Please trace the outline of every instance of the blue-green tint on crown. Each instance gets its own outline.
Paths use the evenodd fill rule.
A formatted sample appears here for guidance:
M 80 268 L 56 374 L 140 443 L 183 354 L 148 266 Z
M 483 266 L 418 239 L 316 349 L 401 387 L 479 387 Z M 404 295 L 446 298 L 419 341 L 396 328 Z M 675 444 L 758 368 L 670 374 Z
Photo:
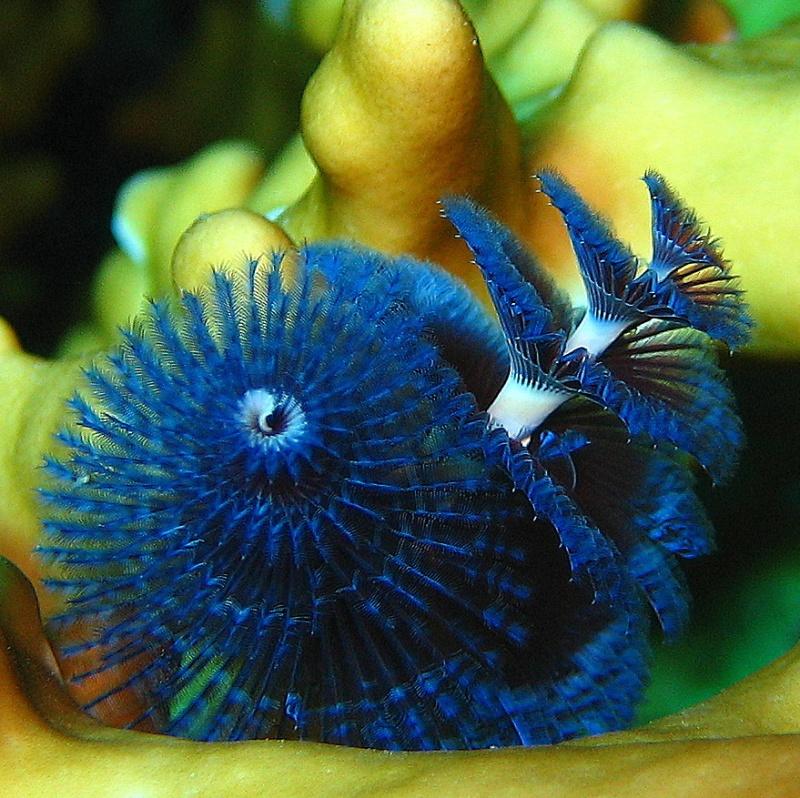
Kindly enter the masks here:
M 431 267 L 337 244 L 302 249 L 298 279 L 286 285 L 279 264 L 252 263 L 246 278 L 216 274 L 207 293 L 185 294 L 177 310 L 155 302 L 111 356 L 86 371 L 86 387 L 71 402 L 76 422 L 59 435 L 66 454 L 47 463 L 49 482 L 43 491 L 49 585 L 67 597 L 67 609 L 49 629 L 86 708 L 105 718 L 128 705 L 125 725 L 200 739 L 293 738 L 390 749 L 468 748 L 548 742 L 622 726 L 630 720 L 645 674 L 644 622 L 633 585 L 615 575 L 615 601 L 600 602 L 590 579 L 574 575 L 552 521 L 536 518 L 496 457 L 497 440 L 463 381 L 481 379 L 482 369 L 450 367 L 440 351 L 460 357 L 451 304 L 463 310 L 458 321 L 493 375 L 505 364 L 492 321 L 457 283 Z

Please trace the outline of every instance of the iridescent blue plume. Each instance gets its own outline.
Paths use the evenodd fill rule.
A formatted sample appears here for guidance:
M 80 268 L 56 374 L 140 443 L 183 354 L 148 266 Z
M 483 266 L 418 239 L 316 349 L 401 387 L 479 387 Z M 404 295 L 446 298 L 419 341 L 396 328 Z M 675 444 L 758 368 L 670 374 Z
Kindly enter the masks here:
M 568 332 L 571 327 L 574 313 L 568 296 L 556 284 L 551 276 L 513 234 L 494 217 L 468 198 L 452 196 L 441 200 L 443 213 L 463 236 L 476 257 L 478 265 L 483 269 L 488 269 L 493 273 L 516 272 L 533 288 L 550 315 L 554 328 Z
M 724 482 L 733 474 L 745 436 L 725 374 L 718 366 L 716 349 L 707 335 L 681 324 L 662 320 L 650 320 L 627 330 L 594 362 L 585 362 L 580 376 L 583 392 L 601 402 L 620 416 L 634 435 L 643 435 L 656 442 L 666 441 L 692 455 L 718 484 Z
M 306 268 L 319 270 L 333 283 L 346 279 L 355 286 L 375 286 L 378 275 L 387 275 L 386 293 L 375 300 L 383 304 L 390 294 L 410 312 L 419 315 L 427 334 L 448 363 L 454 366 L 481 406 L 486 406 L 502 385 L 508 368 L 503 336 L 497 326 L 476 301 L 474 296 L 464 284 L 437 266 L 407 258 L 391 258 L 351 243 L 308 244 L 301 252 Z
M 729 475 L 743 434 L 709 333 L 732 342 L 749 326 L 710 239 L 695 233 L 696 219 L 649 173 L 658 238 L 653 264 L 644 270 L 564 180 L 544 172 L 541 185 L 564 215 L 585 283 L 589 308 L 576 328 L 578 315 L 509 231 L 468 200 L 446 199 L 444 210 L 475 253 L 498 317 L 487 314 L 461 283 L 430 265 L 347 244 L 314 244 L 297 252 L 297 278 L 287 284 L 278 255 L 270 266 L 253 261 L 246 276 L 228 277 L 218 272 L 205 292 L 186 294 L 176 308 L 156 302 L 124 336 L 119 350 L 87 370 L 85 389 L 71 401 L 74 420 L 60 435 L 60 455 L 47 461 L 48 482 L 42 491 L 48 584 L 67 598 L 67 609 L 50 623 L 52 636 L 77 693 L 90 711 L 117 724 L 202 739 L 293 738 L 390 749 L 442 749 L 551 742 L 622 726 L 630 720 L 646 671 L 646 624 L 642 595 L 670 638 L 685 626 L 689 601 L 677 559 L 707 553 L 714 537 L 704 510 L 695 495 L 689 455 L 718 480 Z M 694 290 L 695 263 L 715 268 L 713 308 Z
M 574 250 L 587 295 L 587 312 L 567 343 L 567 349 L 585 348 L 590 354 L 598 355 L 624 330 L 634 324 L 651 317 L 675 317 L 675 312 L 653 293 L 650 278 L 637 276 L 640 264 L 630 250 L 614 236 L 606 222 L 588 206 L 576 191 L 562 178 L 552 171 L 543 171 L 538 176 L 543 191 L 562 215 Z
M 503 433 L 497 440 L 503 463 L 518 490 L 522 491 L 539 517 L 546 519 L 555 529 L 568 556 L 573 579 L 587 582 L 592 591 L 595 601 L 614 604 L 625 600 L 629 584 L 616 559 L 616 551 L 613 545 L 582 512 L 567 488 L 551 477 L 543 458 L 536 456 L 535 446 L 523 446 Z
M 716 364 L 716 349 L 709 335 L 690 326 L 654 291 L 660 280 L 651 268 L 642 272 L 636 259 L 564 179 L 545 171 L 540 177 L 543 189 L 564 217 L 587 291 L 588 310 L 575 330 L 557 325 L 535 287 L 527 282 L 508 255 L 511 234 L 479 208 L 467 202 L 447 200 L 445 210 L 473 252 L 487 283 L 507 343 L 509 364 L 507 381 L 487 408 L 491 423 L 507 435 L 500 448 L 506 469 L 535 512 L 546 518 L 560 534 L 576 579 L 588 578 L 599 601 L 613 601 L 628 579 L 635 580 L 653 608 L 667 637 L 674 638 L 686 624 L 689 598 L 676 559 L 708 552 L 713 537 L 708 520 L 696 495 L 686 453 L 694 457 L 717 482 L 730 476 L 744 436 L 725 377 Z M 560 318 L 575 318 L 575 313 L 562 310 Z
M 508 362 L 496 353 L 498 334 L 473 300 L 438 272 L 342 245 L 320 245 L 300 250 L 297 280 L 286 286 L 278 259 L 270 266 L 254 262 L 244 278 L 216 274 L 207 292 L 185 294 L 178 308 L 155 302 L 111 356 L 86 371 L 86 388 L 70 402 L 76 421 L 60 434 L 61 454 L 47 462 L 48 483 L 42 491 L 47 543 L 41 550 L 51 586 L 67 598 L 67 609 L 49 626 L 66 671 L 88 710 L 128 726 L 201 739 L 291 738 L 390 749 L 466 748 L 550 742 L 628 724 L 646 673 L 646 639 L 640 601 L 614 550 L 548 473 L 532 469 L 516 481 L 529 487 L 523 497 L 503 468 L 502 453 L 511 443 L 503 430 L 491 429 L 464 384 L 481 370 L 453 369 L 441 353 L 456 351 L 450 302 L 462 310 L 475 353 Z M 601 602 L 594 582 L 614 585 Z
M 566 330 L 559 325 L 533 285 L 523 278 L 507 252 L 519 252 L 522 248 L 509 232 L 482 210 L 466 199 L 449 198 L 442 201 L 445 213 L 473 252 L 483 275 L 503 331 L 509 360 L 508 377 L 489 408 L 490 418 L 502 418 L 502 425 L 512 437 L 522 440 L 554 409 L 574 395 L 573 391 L 552 373 L 564 348 Z M 535 398 L 539 405 L 536 413 L 531 406 Z M 565 308 L 561 322 L 570 314 Z
M 528 447 L 555 481 L 564 487 L 579 506 L 590 512 L 593 523 L 606 535 L 621 558 L 627 572 L 639 583 L 656 614 L 667 637 L 674 638 L 682 631 L 688 618 L 688 595 L 674 555 L 693 557 L 708 553 L 712 548 L 713 530 L 695 493 L 693 475 L 679 459 L 652 448 L 646 440 L 631 437 L 620 420 L 593 402 L 577 399 L 559 409 L 544 422 L 538 436 Z
M 648 170 L 643 177 L 651 196 L 653 254 L 650 267 L 657 277 L 658 283 L 655 290 L 661 299 L 693 326 L 707 333 L 714 338 L 724 340 L 732 349 L 741 346 L 749 339 L 752 326 L 738 281 L 730 272 L 730 264 L 724 259 L 717 240 L 713 239 L 708 231 L 704 231 L 696 214 L 685 206 L 663 177 L 653 170 Z
M 508 377 L 488 408 L 489 415 L 505 433 L 497 438 L 497 450 L 514 483 L 527 497 L 536 513 L 548 520 L 556 529 L 569 556 L 575 578 L 588 578 L 598 601 L 616 601 L 618 592 L 613 554 L 603 536 L 550 477 L 539 461 L 532 458 L 526 446 L 532 432 L 557 408 L 576 394 L 557 374 L 556 368 L 563 353 L 566 334 L 556 323 L 534 287 L 524 279 L 507 253 L 521 250 L 521 244 L 510 249 L 511 234 L 484 211 L 467 200 L 450 198 L 443 200 L 444 211 L 473 252 L 484 277 L 505 337 L 509 360 Z

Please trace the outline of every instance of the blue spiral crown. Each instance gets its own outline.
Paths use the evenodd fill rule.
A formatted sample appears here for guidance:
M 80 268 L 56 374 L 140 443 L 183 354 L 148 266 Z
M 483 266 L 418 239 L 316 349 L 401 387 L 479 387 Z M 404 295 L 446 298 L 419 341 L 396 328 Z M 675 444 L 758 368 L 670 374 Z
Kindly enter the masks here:
M 659 248 L 675 261 L 647 272 L 629 265 L 609 231 L 557 176 L 543 180 L 565 217 L 585 272 L 590 303 L 583 321 L 509 232 L 467 200 L 447 200 L 445 210 L 475 254 L 497 309 L 497 320 L 484 311 L 462 285 L 433 266 L 344 244 L 316 244 L 299 250 L 296 278 L 284 276 L 280 260 L 251 262 L 244 276 L 215 273 L 207 291 L 185 294 L 175 307 L 153 302 L 111 355 L 86 371 L 86 387 L 70 401 L 74 421 L 58 435 L 61 451 L 47 461 L 43 501 L 47 584 L 67 598 L 66 610 L 50 622 L 50 631 L 77 696 L 88 710 L 112 723 L 200 739 L 288 738 L 392 749 L 468 748 L 549 742 L 629 723 L 646 676 L 646 617 L 640 596 L 648 599 L 669 636 L 685 623 L 687 601 L 675 556 L 695 556 L 710 548 L 711 528 L 695 495 L 686 452 L 718 478 L 725 477 L 741 435 L 710 337 L 691 325 L 746 329 L 729 311 L 739 294 L 725 294 L 722 323 L 709 308 L 692 317 L 675 277 L 709 240 L 685 233 L 694 216 L 680 210 L 671 225 L 654 199 Z M 681 234 L 671 249 L 662 240 L 672 229 Z M 688 240 L 685 258 L 673 253 Z

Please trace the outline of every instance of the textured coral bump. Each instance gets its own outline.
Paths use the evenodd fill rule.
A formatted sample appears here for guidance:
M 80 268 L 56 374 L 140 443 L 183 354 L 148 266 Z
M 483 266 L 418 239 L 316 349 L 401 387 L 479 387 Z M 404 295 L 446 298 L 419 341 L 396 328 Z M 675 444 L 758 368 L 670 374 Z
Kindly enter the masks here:
M 693 229 L 694 218 L 656 176 L 649 174 L 656 253 L 650 267 L 640 266 L 566 183 L 546 174 L 542 185 L 565 217 L 587 288 L 588 308 L 581 316 L 507 230 L 467 199 L 445 200 L 445 212 L 472 249 L 498 313 L 489 314 L 458 281 L 431 265 L 335 241 L 300 248 L 290 278 L 277 255 L 231 274 L 219 272 L 173 305 L 157 302 L 139 316 L 117 350 L 87 370 L 41 492 L 47 540 L 40 550 L 50 588 L 66 599 L 66 610 L 48 623 L 72 691 L 86 709 L 109 723 L 199 739 L 290 738 L 389 749 L 471 748 L 551 742 L 626 725 L 646 678 L 647 597 L 668 636 L 677 634 L 685 623 L 687 601 L 676 558 L 707 552 L 712 529 L 693 491 L 692 459 L 718 480 L 728 475 L 742 436 L 711 335 L 739 344 L 748 330 L 744 307 L 712 240 Z M 720 291 L 694 290 L 697 262 Z

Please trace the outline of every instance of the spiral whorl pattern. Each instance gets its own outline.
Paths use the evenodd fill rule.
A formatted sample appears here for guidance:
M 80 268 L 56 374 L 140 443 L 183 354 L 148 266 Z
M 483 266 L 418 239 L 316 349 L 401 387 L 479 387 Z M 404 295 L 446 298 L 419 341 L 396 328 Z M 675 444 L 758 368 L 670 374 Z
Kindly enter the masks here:
M 87 388 L 71 402 L 77 423 L 59 435 L 66 453 L 48 462 L 49 485 L 43 490 L 51 587 L 66 593 L 69 608 L 52 623 L 52 633 L 87 709 L 133 726 L 202 739 L 295 738 L 386 748 L 456 748 L 543 742 L 620 725 L 628 719 L 642 680 L 644 644 L 637 606 L 596 604 L 591 587 L 574 580 L 551 526 L 535 519 L 491 454 L 490 431 L 457 373 L 445 363 L 397 272 L 384 268 L 331 282 L 308 262 L 294 285 L 284 285 L 280 266 L 252 263 L 246 279 L 216 274 L 206 294 L 185 294 L 177 310 L 155 302 L 109 359 L 86 371 Z

